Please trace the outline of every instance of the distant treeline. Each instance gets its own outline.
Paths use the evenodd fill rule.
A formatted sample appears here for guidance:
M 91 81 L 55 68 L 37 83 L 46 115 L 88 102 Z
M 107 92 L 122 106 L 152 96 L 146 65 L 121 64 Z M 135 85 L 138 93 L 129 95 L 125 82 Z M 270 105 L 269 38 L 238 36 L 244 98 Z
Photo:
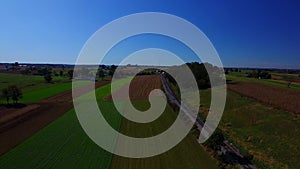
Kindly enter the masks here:
M 269 68 L 250 68 L 240 67 L 236 68 L 232 67 L 233 68 L 229 67 L 226 67 L 224 68 L 225 72 L 231 73 L 229 72 L 237 72 L 246 71 L 250 72 L 253 71 L 270 72 L 282 73 L 293 74 L 300 74 L 300 69 L 285 69 Z
M 247 72 L 247 77 L 253 78 L 264 79 L 271 79 L 271 77 L 272 77 L 270 73 L 266 71 L 256 70 L 251 71 L 253 72 Z

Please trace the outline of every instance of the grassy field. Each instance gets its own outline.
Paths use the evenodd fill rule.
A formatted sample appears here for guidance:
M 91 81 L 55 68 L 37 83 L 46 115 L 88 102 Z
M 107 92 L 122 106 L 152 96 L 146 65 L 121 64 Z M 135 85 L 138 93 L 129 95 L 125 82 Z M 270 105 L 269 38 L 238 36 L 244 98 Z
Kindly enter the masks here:
M 195 136 L 190 134 L 176 146 L 170 150 L 164 153 L 157 156 L 142 159 L 126 158 L 118 156 L 114 156 L 112 162 L 112 169 L 152 169 L 162 168 L 179 169 L 186 169 L 217 168 L 217 161 L 213 160 L 207 152 L 205 152 L 198 142 Z M 123 133 L 130 136 L 142 138 L 151 136 L 156 135 L 162 132 L 172 125 L 177 116 L 175 112 L 168 105 L 165 111 L 157 120 L 152 122 L 144 124 L 136 123 L 130 121 L 123 118 L 120 130 Z M 139 100 L 133 102 L 136 108 L 140 110 L 145 110 L 149 107 L 149 103 L 145 100 Z
M 300 163 L 298 157 L 300 157 L 300 119 L 282 110 L 276 109 L 270 106 L 262 104 L 257 101 L 240 95 L 230 91 L 228 91 L 226 107 L 221 121 L 219 126 L 230 140 L 236 144 L 241 150 L 249 152 L 254 155 L 254 162 L 262 168 L 300 168 Z M 201 94 L 201 110 L 202 116 L 206 116 L 210 102 L 210 90 L 203 90 L 199 93 Z M 189 104 L 193 104 L 192 99 Z
M 231 80 L 233 82 L 256 82 L 261 83 L 270 84 L 278 86 L 285 88 L 288 88 L 288 82 L 281 81 L 270 79 L 260 79 L 250 78 L 246 77 L 246 72 L 244 71 L 240 72 L 231 72 L 230 74 L 226 75 L 226 79 L 229 80 Z M 290 88 L 298 90 L 300 90 L 300 85 L 298 84 L 292 83 L 290 86 Z M 281 76 L 283 76 L 282 74 Z
M 0 91 L 4 88 L 11 85 L 15 85 L 22 89 L 23 92 L 27 92 L 36 90 L 38 89 L 50 87 L 60 83 L 69 82 L 71 81 L 69 79 L 65 77 L 53 76 L 53 83 L 46 83 L 43 76 L 29 75 L 14 74 L 10 74 L 0 73 Z
M 15 168 L 17 169 L 22 168 L 26 169 L 43 168 L 102 168 L 104 169 L 109 168 L 111 162 L 112 154 L 111 154 L 100 148 L 89 139 L 82 129 L 78 121 L 74 111 L 70 111 L 62 117 L 51 124 L 11 151 L 0 158 L 0 162 L 1 168 Z M 121 117 L 113 107 L 112 101 L 101 101 L 101 109 L 107 119 L 114 128 L 119 128 Z M 102 98 L 110 94 L 110 87 L 108 85 L 101 88 L 97 89 L 96 94 L 97 92 L 98 99 Z
M 291 74 L 285 73 L 271 72 L 271 75 L 276 79 L 285 80 L 289 81 L 287 80 L 291 80 L 295 82 L 300 82 L 300 78 L 299 74 Z
M 213 160 L 207 152 L 206 153 L 193 135 L 189 134 L 182 142 L 170 150 L 164 153 L 157 156 L 146 158 L 141 159 L 131 158 L 126 158 L 118 156 L 114 156 L 111 166 L 112 169 L 118 169 L 122 168 L 127 169 L 141 169 L 170 168 L 174 169 L 213 168 L 217 168 L 217 161 Z M 173 123 L 177 117 L 177 113 L 173 111 L 171 107 L 168 104 L 166 109 L 159 118 L 151 122 L 147 123 L 137 123 L 130 121 L 125 118 L 122 118 L 122 123 L 120 128 L 120 132 L 124 134 L 132 137 L 141 138 L 149 137 L 157 135 L 163 132 L 169 128 Z M 130 97 L 132 102 L 137 110 L 144 111 L 150 108 L 150 104 L 147 99 L 149 94 L 150 90 L 161 87 L 160 77 L 157 75 L 147 76 L 140 76 L 133 80 L 130 85 L 132 89 Z M 115 94 L 118 94 L 122 88 L 121 86 L 120 90 L 117 90 Z M 125 106 L 123 111 L 128 111 Z M 118 101 L 122 102 L 122 98 Z M 159 146 L 159 143 L 156 145 Z M 147 84 L 145 85 L 145 81 Z
M 91 141 L 82 129 L 73 110 L 72 110 L 40 131 L 29 139 L 6 154 L 0 157 L 0 164 L 1 168 L 22 168 L 26 169 L 43 168 L 119 168 L 148 168 L 185 168 L 190 169 L 197 168 L 217 168 L 217 162 L 209 156 L 198 143 L 194 136 L 188 135 L 181 143 L 171 150 L 165 153 L 155 157 L 142 159 L 131 159 L 115 156 L 100 148 Z M 144 126 L 136 128 L 135 124 L 125 120 L 114 108 L 112 101 L 105 101 L 102 99 L 110 94 L 110 84 L 96 90 L 97 99 L 103 114 L 112 127 L 118 130 L 122 121 L 121 131 L 132 136 L 143 137 L 157 134 L 163 131 L 172 124 L 176 117 L 176 113 L 172 111 L 169 106 L 159 119 Z M 140 110 L 145 109 L 149 106 L 147 100 L 139 100 L 133 102 Z M 116 84 L 120 87 L 127 83 L 126 79 Z M 86 94 L 84 97 L 90 94 Z
M 109 168 L 111 161 L 112 154 L 111 154 L 100 148 L 88 138 L 82 129 L 78 121 L 74 111 L 70 111 L 62 117 L 49 125 L 49 126 L 43 129 L 35 135 L 11 151 L 0 158 L 0 162 L 1 168 L 19 169 L 20 168 L 24 169 L 53 168 L 79 168 L 77 169 L 86 168 L 99 168 L 104 169 Z M 111 126 L 113 124 L 117 128 L 120 122 L 119 116 L 114 116 L 115 114 L 108 112 L 106 117 L 110 117 Z
M 35 102 L 40 100 L 57 94 L 72 89 L 72 82 L 65 82 L 67 83 L 62 83 L 54 85 L 50 87 L 37 89 L 32 91 L 23 93 L 23 97 L 20 101 L 20 102 L 25 103 L 30 103 Z M 90 81 L 77 81 L 75 87 L 83 86 L 81 85 L 86 85 L 90 83 Z
M 15 85 L 21 88 L 23 94 L 23 98 L 19 99 L 21 103 L 30 103 L 35 102 L 40 100 L 68 90 L 72 90 L 72 84 L 71 80 L 70 80 L 65 77 L 59 77 L 53 76 L 53 83 L 46 83 L 43 77 L 44 76 L 22 75 L 10 74 L 6 74 L 0 73 L 0 91 L 2 91 L 2 89 L 7 87 L 11 85 Z M 79 81 L 74 85 L 78 87 L 90 83 L 90 81 Z M 5 103 L 6 101 L 5 100 L 0 98 L 0 103 Z

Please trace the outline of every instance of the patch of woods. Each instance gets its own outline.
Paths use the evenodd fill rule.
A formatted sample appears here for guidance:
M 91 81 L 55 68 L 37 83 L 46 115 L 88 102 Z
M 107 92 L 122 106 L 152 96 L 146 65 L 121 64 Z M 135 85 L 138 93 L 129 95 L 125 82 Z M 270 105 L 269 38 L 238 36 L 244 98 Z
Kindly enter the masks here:
M 192 62 L 186 64 L 191 71 L 197 83 L 199 89 L 206 89 L 211 87 L 211 80 L 215 81 L 214 82 L 214 85 L 218 85 L 222 84 L 222 80 L 225 78 L 223 69 L 213 65 L 209 63 L 204 63 Z M 179 66 L 173 66 L 169 68 L 169 72 L 174 72 L 175 76 L 176 77 L 173 77 L 167 73 L 166 76 L 169 81 L 170 82 L 174 84 L 176 83 L 175 79 L 182 79 L 186 77 L 185 70 L 184 72 L 185 66 L 183 65 Z M 184 86 L 189 86 L 189 83 L 190 85 L 192 79 L 188 80 L 183 81 L 185 82 Z M 210 75 L 208 73 L 209 71 Z
M 17 85 L 14 85 L 10 86 L 6 88 L 2 89 L 1 96 L 5 101 L 6 99 L 6 103 L 7 105 L 5 106 L 12 107 L 24 107 L 24 105 L 19 103 L 19 101 L 22 97 L 23 95 L 21 89 L 16 86 Z
M 224 71 L 223 69 L 213 65 L 209 63 L 204 63 L 192 62 L 185 64 L 189 67 L 185 67 L 185 65 L 175 66 L 168 68 L 169 72 L 174 72 L 171 74 L 175 75 L 175 77 L 171 76 L 168 72 L 163 72 L 176 98 L 180 100 L 180 90 L 177 83 L 175 79 L 176 79 L 180 80 L 183 84 L 181 85 L 185 88 L 191 88 L 189 87 L 193 85 L 190 83 L 194 80 L 187 77 L 185 69 L 188 68 L 191 70 L 193 77 L 196 81 L 197 83 L 198 89 L 205 89 L 210 88 L 212 87 L 211 80 L 213 80 L 215 86 L 222 85 L 224 81 L 223 80 L 225 79 L 224 75 Z M 210 75 L 207 73 L 210 72 Z
M 218 162 L 218 167 L 221 169 L 226 169 L 231 168 L 229 169 L 236 168 L 240 168 L 239 164 L 250 164 L 253 159 L 253 155 L 248 152 L 247 153 L 244 149 L 243 156 L 242 158 L 230 150 L 226 150 L 226 147 L 225 142 L 227 142 L 230 144 L 232 144 L 225 140 L 225 136 L 223 133 L 223 131 L 218 128 L 217 128 L 207 141 L 202 144 L 207 152 L 209 152 L 213 158 L 215 158 Z M 200 134 L 200 132 L 196 125 L 193 125 L 195 126 L 191 129 L 190 133 L 198 139 Z

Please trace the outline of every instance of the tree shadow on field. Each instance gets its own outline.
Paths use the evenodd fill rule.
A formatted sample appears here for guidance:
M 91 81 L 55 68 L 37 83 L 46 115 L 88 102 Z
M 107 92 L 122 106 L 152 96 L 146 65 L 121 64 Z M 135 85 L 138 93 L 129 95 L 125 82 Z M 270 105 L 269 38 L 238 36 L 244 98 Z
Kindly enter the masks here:
M 231 80 L 226 80 L 226 84 L 238 84 L 238 82 Z
M 0 107 L 11 108 L 23 108 L 27 106 L 26 104 L 20 103 L 16 103 L 12 104 L 0 104 Z

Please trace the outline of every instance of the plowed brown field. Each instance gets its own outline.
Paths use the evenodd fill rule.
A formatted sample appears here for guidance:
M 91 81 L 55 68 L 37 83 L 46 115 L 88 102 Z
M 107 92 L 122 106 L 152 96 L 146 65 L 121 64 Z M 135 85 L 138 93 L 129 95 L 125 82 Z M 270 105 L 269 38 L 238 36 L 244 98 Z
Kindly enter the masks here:
M 122 87 L 116 91 L 115 90 L 114 94 L 116 97 L 115 99 L 121 100 L 126 99 L 124 95 L 124 92 L 129 85 L 129 95 L 130 99 L 137 100 L 142 99 L 146 99 L 148 98 L 151 91 L 155 89 L 160 89 L 161 87 L 161 82 L 160 75 L 144 75 L 142 76 L 137 76 L 132 80 L 130 84 L 127 84 Z M 107 100 L 111 100 L 112 98 L 112 96 L 111 95 L 104 99 Z M 160 96 L 160 93 L 158 93 L 154 95 Z
M 282 109 L 292 113 L 299 116 L 300 114 L 300 91 L 291 89 L 284 88 L 276 86 L 265 84 L 250 82 L 238 82 L 240 83 L 232 84 L 228 84 L 228 89 L 238 93 L 245 96 L 255 99 L 263 103 L 268 104 L 276 108 Z

